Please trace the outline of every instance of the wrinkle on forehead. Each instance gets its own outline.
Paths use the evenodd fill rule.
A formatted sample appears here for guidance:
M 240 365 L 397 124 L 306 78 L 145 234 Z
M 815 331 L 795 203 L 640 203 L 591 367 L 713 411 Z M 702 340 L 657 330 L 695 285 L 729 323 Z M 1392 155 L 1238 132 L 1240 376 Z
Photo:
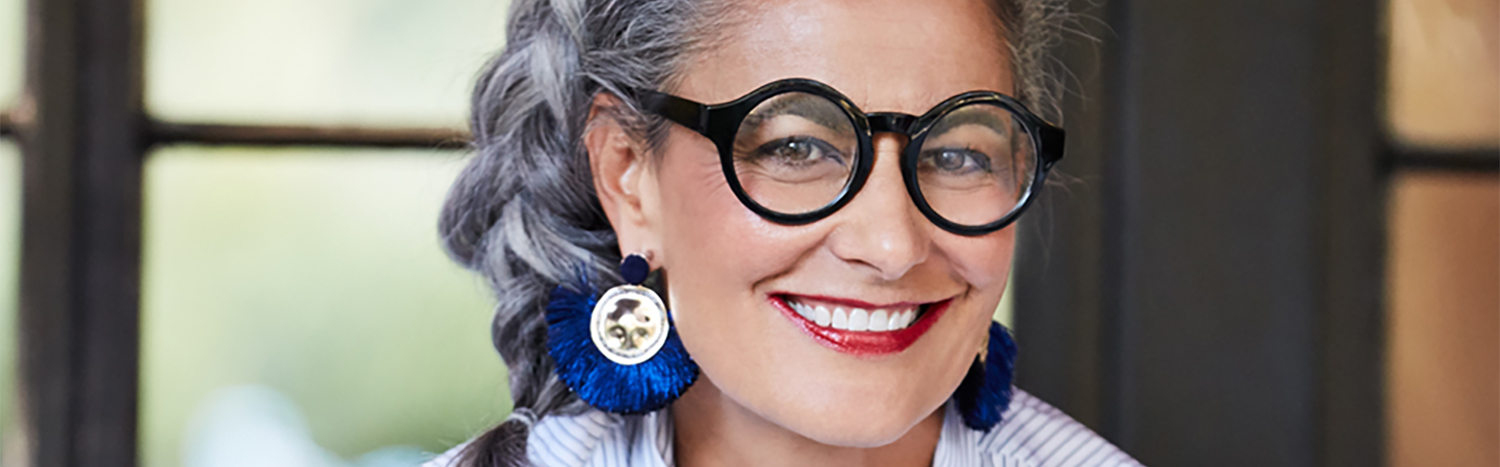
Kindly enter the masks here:
M 866 112 L 890 111 L 919 114 L 951 96 L 971 90 L 990 90 L 1012 94 L 1012 79 L 1008 54 L 998 20 L 985 0 L 776 0 L 745 3 L 744 19 L 710 50 L 705 50 L 686 65 L 676 93 L 701 102 L 726 102 L 774 80 L 795 77 L 815 79 L 833 86 Z

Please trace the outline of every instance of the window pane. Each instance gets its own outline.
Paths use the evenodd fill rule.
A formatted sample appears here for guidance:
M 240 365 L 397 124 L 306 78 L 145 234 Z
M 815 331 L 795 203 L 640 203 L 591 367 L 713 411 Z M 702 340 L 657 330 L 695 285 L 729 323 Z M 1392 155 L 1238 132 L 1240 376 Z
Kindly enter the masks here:
M 418 450 L 440 452 L 504 417 L 510 402 L 503 386 L 504 368 L 489 341 L 490 300 L 482 282 L 449 261 L 437 245 L 436 216 L 447 187 L 463 163 L 460 154 L 425 151 L 285 150 L 181 147 L 153 153 L 146 165 L 143 272 L 142 464 L 149 467 L 236 465 L 344 466 L 329 459 L 353 461 L 369 454 L 403 465 L 415 463 Z
M 1494 147 L 1500 143 L 1500 3 L 1493 0 L 1390 0 L 1390 33 L 1388 118 L 1394 137 L 1403 144 L 1432 147 Z
M 1387 445 L 1391 467 L 1445 466 L 1472 467 L 1500 465 L 1496 442 L 1500 437 L 1500 310 L 1500 224 L 1500 179 L 1492 174 L 1466 174 L 1411 172 L 1393 176 L 1389 209 L 1387 355 L 1389 441 Z
M 174 120 L 295 123 L 370 123 L 455 126 L 462 123 L 471 81 L 490 54 L 502 45 L 507 2 L 503 0 L 439 0 L 420 2 L 397 0 L 261 0 L 147 0 L 146 103 L 156 117 Z
M 24 0 L 0 0 L 0 111 L 11 107 L 19 95 L 24 73 L 23 63 L 24 57 L 23 37 L 24 31 Z
M 7 459 L 7 448 L 20 444 L 14 438 L 20 434 L 11 429 L 16 416 L 15 369 L 15 333 L 14 326 L 18 302 L 17 288 L 18 284 L 21 184 L 19 151 L 11 141 L 0 139 L 0 459 Z

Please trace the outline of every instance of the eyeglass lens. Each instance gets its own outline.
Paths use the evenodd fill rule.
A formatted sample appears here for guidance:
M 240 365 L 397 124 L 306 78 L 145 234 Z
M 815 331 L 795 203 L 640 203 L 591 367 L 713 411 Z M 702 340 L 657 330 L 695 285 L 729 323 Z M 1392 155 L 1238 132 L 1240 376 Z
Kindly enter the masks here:
M 939 216 L 959 225 L 978 226 L 995 222 L 1019 207 L 1035 176 L 1035 158 L 1030 139 L 1018 119 L 1002 106 L 974 104 L 957 108 L 943 116 L 931 127 L 921 145 L 916 166 L 918 186 L 927 202 Z
M 752 200 L 771 211 L 791 215 L 814 212 L 836 201 L 855 175 L 859 155 L 859 137 L 852 118 L 840 105 L 819 95 L 788 91 L 761 102 L 744 118 L 735 137 L 733 151 L 735 177 Z M 931 125 L 917 155 L 916 174 L 921 195 L 940 217 L 959 225 L 980 226 L 997 221 L 1018 207 L 1035 177 L 1035 152 L 1019 119 L 1008 110 L 996 105 L 978 103 L 954 108 Z
M 848 114 L 834 102 L 819 96 L 796 91 L 777 95 L 760 103 L 743 120 L 737 132 L 733 150 L 735 174 L 745 192 L 757 203 L 770 210 L 787 214 L 798 214 L 815 211 L 834 201 L 854 176 L 858 153 L 859 142 L 854 125 Z

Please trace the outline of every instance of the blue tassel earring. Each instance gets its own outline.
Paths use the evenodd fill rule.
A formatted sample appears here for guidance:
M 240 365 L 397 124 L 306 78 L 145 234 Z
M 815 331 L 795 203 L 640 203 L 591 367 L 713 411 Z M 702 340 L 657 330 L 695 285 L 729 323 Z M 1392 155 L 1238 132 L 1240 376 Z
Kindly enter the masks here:
M 548 349 L 559 378 L 583 400 L 597 409 L 620 414 L 637 414 L 659 410 L 682 395 L 697 378 L 699 370 L 683 346 L 675 330 L 668 310 L 655 292 L 641 285 L 649 274 L 648 254 L 629 254 L 621 263 L 620 272 L 627 283 L 609 289 L 601 298 L 585 276 L 577 289 L 561 285 L 552 292 L 546 311 L 548 326 Z
M 1017 346 L 1005 327 L 992 321 L 986 348 L 974 362 L 965 378 L 953 396 L 966 425 L 977 430 L 987 431 L 999 423 L 1013 396 L 1012 385 Z

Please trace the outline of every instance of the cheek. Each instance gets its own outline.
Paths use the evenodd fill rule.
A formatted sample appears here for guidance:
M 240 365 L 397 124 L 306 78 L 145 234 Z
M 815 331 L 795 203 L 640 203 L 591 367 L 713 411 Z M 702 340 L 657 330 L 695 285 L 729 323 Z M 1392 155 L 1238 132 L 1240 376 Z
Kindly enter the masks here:
M 675 317 L 687 341 L 720 334 L 719 323 L 744 320 L 752 298 L 751 289 L 755 281 L 785 262 L 782 252 L 788 251 L 784 239 L 778 239 L 774 227 L 743 206 L 727 185 L 712 145 L 704 142 L 701 148 L 694 144 L 671 145 L 658 163 L 660 203 L 661 266 L 666 270 Z M 672 135 L 678 141 L 692 139 Z
M 777 363 L 747 349 L 762 349 L 775 340 L 778 315 L 765 312 L 754 291 L 755 283 L 795 260 L 796 240 L 785 238 L 780 230 L 743 206 L 728 186 L 711 145 L 706 148 L 669 149 L 658 164 L 660 204 L 661 267 L 666 271 L 670 304 L 676 328 L 683 343 L 703 371 L 704 382 L 711 381 L 732 398 L 754 400 L 772 391 L 746 382 L 777 373 Z
M 953 324 L 959 328 L 952 331 L 960 342 L 976 342 L 983 341 L 989 325 L 1004 295 L 1010 273 L 1015 241 L 1014 226 L 979 237 L 945 236 L 936 240 L 935 244 L 950 262 L 952 271 L 971 287 L 961 306 L 951 311 L 956 311 Z M 955 355 L 961 355 L 973 349 L 960 347 L 950 350 Z
M 791 228 L 769 222 L 743 206 L 727 184 L 714 145 L 688 130 L 673 127 L 672 140 L 683 142 L 668 146 L 657 167 L 661 210 L 662 265 L 669 271 L 692 272 L 692 277 L 674 276 L 672 284 L 694 283 L 708 286 L 708 290 L 733 288 L 748 292 L 756 281 L 775 274 L 816 244 L 817 239 L 805 228 Z
M 1011 267 L 1015 241 L 1015 227 L 1013 225 L 999 231 L 977 237 L 964 237 L 949 235 L 942 236 L 935 242 L 938 248 L 952 262 L 954 271 L 961 276 L 963 280 L 981 292 L 990 291 L 997 295 L 1002 292 L 1008 280 Z

